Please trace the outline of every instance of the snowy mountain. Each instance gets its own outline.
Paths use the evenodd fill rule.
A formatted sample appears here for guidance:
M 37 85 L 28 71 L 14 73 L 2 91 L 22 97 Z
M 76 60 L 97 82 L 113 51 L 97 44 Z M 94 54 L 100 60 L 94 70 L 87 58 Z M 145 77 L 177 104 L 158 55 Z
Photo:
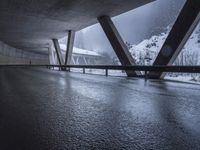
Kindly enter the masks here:
M 150 39 L 146 39 L 141 42 L 137 45 L 133 45 L 127 44 L 131 53 L 137 64 L 142 65 L 152 65 L 157 56 L 165 41 L 168 35 L 170 30 L 167 30 L 167 32 L 159 34 L 159 35 L 152 36 Z M 188 40 L 183 49 L 179 55 L 174 63 L 174 65 L 200 65 L 200 24 L 199 24 L 191 36 Z M 182 74 L 172 73 L 174 74 L 169 74 L 166 78 L 171 80 L 188 81 L 193 82 L 197 81 L 200 82 L 200 78 L 199 74 Z
M 129 46 L 130 51 L 137 64 L 144 65 L 152 65 L 155 59 L 163 45 L 169 33 L 170 29 L 168 29 L 167 32 L 159 34 L 159 35 L 152 36 L 150 39 L 146 39 L 137 45 L 133 45 Z M 198 25 L 196 29 L 193 33 L 180 54 L 175 63 L 177 65 L 200 65 L 200 25 Z
M 150 39 L 146 39 L 142 41 L 142 42 L 137 45 L 132 45 L 130 51 L 137 64 L 144 65 L 148 65 L 153 64 L 153 62 L 155 59 L 164 42 L 167 37 L 167 33 L 163 33 L 161 34 L 156 36 L 152 36 Z

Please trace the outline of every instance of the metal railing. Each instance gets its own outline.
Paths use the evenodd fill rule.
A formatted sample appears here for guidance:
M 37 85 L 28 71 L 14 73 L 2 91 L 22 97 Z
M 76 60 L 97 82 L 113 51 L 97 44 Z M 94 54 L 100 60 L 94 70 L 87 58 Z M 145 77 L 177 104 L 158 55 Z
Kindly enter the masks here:
M 139 76 L 136 77 L 143 77 L 148 78 L 148 73 L 151 72 L 157 72 L 174 73 L 200 73 L 200 66 L 125 66 L 101 65 L 63 65 L 0 65 L 0 67 L 46 67 L 50 69 L 59 68 L 59 70 L 68 71 L 69 71 L 73 68 L 80 69 L 82 69 L 84 75 L 86 73 L 86 69 L 90 69 L 105 70 L 105 75 L 108 76 L 108 70 L 112 70 L 127 71 L 143 71 L 145 75 Z

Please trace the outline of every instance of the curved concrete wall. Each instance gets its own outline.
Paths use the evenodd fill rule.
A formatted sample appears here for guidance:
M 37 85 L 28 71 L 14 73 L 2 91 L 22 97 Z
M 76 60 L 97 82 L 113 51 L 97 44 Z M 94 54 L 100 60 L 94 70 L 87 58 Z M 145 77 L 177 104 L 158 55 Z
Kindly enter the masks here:
M 28 52 L 18 49 L 12 47 L 0 41 L 0 64 L 30 64 L 31 61 L 31 64 L 49 64 L 49 57 L 48 55 L 44 55 Z

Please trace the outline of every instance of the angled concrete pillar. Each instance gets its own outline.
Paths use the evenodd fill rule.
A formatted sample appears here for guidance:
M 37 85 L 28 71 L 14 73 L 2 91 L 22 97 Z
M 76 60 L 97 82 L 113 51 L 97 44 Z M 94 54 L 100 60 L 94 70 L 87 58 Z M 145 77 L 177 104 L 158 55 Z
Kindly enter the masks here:
M 135 62 L 130 53 L 126 45 L 122 39 L 114 24 L 109 16 L 103 16 L 98 18 L 99 22 L 101 25 L 105 33 L 113 48 L 120 61 L 123 66 L 130 66 L 135 65 Z M 128 76 L 132 76 L 141 75 L 141 72 L 127 71 L 126 72 Z
M 53 42 L 56 52 L 59 63 L 59 65 L 64 65 L 64 62 L 61 51 L 59 44 L 58 39 L 53 39 Z
M 50 48 L 48 48 L 49 60 L 49 65 L 53 64 L 52 63 L 52 54 Z
M 71 31 L 71 29 L 68 33 L 67 50 L 66 48 L 66 50 L 65 65 L 70 65 L 70 61 L 71 63 L 73 49 L 75 36 L 75 31 Z
M 200 0 L 187 0 L 176 21 L 164 44 L 153 65 L 155 66 L 158 65 L 172 65 L 183 48 L 189 38 L 193 32 L 195 28 L 199 22 L 200 18 L 200 12 L 199 14 L 200 8 Z M 166 73 L 160 72 L 150 72 L 149 75 L 150 78 L 164 78 L 165 74 Z
M 55 61 L 55 57 L 54 52 L 52 46 L 50 46 L 49 49 L 49 59 L 50 65 L 55 65 L 56 64 Z

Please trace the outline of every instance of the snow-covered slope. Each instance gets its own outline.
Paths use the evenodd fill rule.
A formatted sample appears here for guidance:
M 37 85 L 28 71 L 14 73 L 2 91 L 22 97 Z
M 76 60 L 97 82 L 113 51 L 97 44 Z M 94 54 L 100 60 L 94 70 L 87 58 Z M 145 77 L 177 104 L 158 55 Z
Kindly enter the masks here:
M 168 30 L 168 31 L 159 35 L 152 36 L 150 39 L 146 39 L 137 45 L 129 45 L 131 54 L 136 61 L 137 64 L 144 65 L 152 65 L 159 52 L 163 45 L 168 35 L 170 30 Z M 183 49 L 179 55 L 174 63 L 174 65 L 200 65 L 200 24 L 199 24 L 191 36 L 188 40 Z M 170 74 L 165 78 L 169 79 L 185 81 L 196 81 L 200 82 L 200 76 L 197 74 L 179 74 L 173 73 L 175 74 Z
M 184 51 L 186 51 L 192 53 L 194 52 L 200 54 L 200 25 L 198 25 L 197 29 L 196 29 L 190 38 L 187 42 L 183 50 Z
M 159 52 L 163 45 L 169 33 L 169 29 L 167 32 L 159 34 L 159 35 L 152 36 L 150 39 L 146 39 L 137 45 L 132 45 L 130 49 L 130 51 L 134 59 L 136 60 L 137 64 L 143 64 L 149 65 L 153 64 L 154 61 Z M 187 42 L 181 53 L 185 53 L 183 54 L 187 56 L 187 59 L 193 59 L 193 55 L 198 56 L 198 58 L 200 58 L 200 25 L 199 25 L 191 36 L 189 40 Z M 190 65 L 189 62 L 190 61 L 185 61 L 183 65 Z M 195 65 L 199 65 L 200 63 L 200 61 L 198 61 Z
M 167 33 L 162 33 L 162 34 L 154 36 L 153 35 L 150 39 L 146 39 L 142 41 L 142 42 L 137 45 L 132 45 L 132 49 L 131 47 L 130 51 L 133 57 L 136 61 L 137 64 L 145 65 L 144 64 L 148 65 L 152 64 L 156 57 L 164 42 L 167 37 Z

